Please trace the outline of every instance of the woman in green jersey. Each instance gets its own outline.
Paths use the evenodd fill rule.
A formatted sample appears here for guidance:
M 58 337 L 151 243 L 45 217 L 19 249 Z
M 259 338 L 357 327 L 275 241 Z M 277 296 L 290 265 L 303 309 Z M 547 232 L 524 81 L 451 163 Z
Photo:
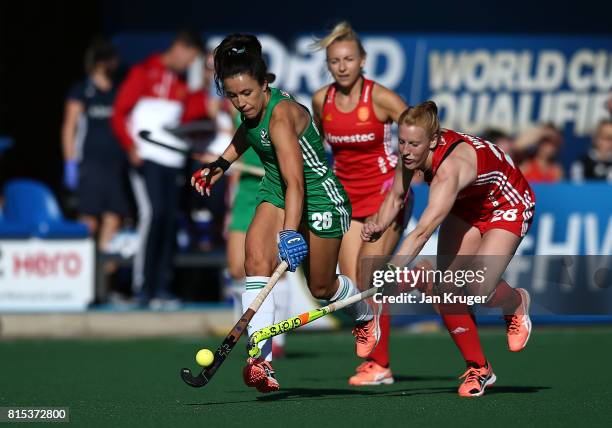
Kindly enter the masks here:
M 254 217 L 257 205 L 257 193 L 263 174 L 263 166 L 257 154 L 253 149 L 249 148 L 243 154 L 240 160 L 243 168 L 238 171 L 239 175 L 232 198 L 230 221 L 227 236 L 227 263 L 230 280 L 230 291 L 233 302 L 236 322 L 243 314 L 242 301 L 242 295 L 245 289 L 245 280 L 246 274 L 244 269 L 246 233 L 251 222 Z M 286 272 L 278 281 L 273 289 L 274 313 L 275 322 L 286 319 L 290 316 L 289 310 L 291 291 L 301 284 L 297 272 Z M 274 359 L 282 358 L 284 354 L 285 333 L 272 337 L 272 354 Z M 241 125 L 241 119 L 239 114 L 235 114 L 234 124 L 236 129 Z M 273 79 L 274 75 L 270 75 L 269 79 Z
M 351 215 L 350 203 L 343 187 L 327 165 L 321 138 L 308 110 L 287 93 L 268 85 L 267 70 L 259 41 L 252 35 L 234 34 L 225 38 L 215 50 L 215 80 L 218 90 L 224 94 L 241 114 L 243 122 L 236 132 L 232 141 L 221 157 L 195 172 L 191 184 L 203 195 L 210 195 L 211 189 L 231 164 L 250 147 L 254 149 L 263 164 L 265 174 L 258 189 L 256 214 L 247 231 L 245 264 L 246 278 L 246 290 L 243 294 L 243 307 L 248 307 L 268 281 L 279 259 L 287 262 L 291 271 L 295 271 L 302 261 L 309 288 L 315 298 L 334 301 L 346 298 L 359 292 L 348 277 L 336 274 L 337 259 L 342 237 L 350 225 Z M 354 330 L 358 355 L 365 357 L 373 350 L 380 336 L 378 317 L 364 301 L 348 308 L 356 323 Z M 244 372 L 245 383 L 261 392 L 278 391 L 279 385 L 271 365 L 270 341 L 259 344 L 262 349 L 262 357 L 249 360 Z M 249 325 L 249 333 L 273 323 L 273 301 L 268 297 Z

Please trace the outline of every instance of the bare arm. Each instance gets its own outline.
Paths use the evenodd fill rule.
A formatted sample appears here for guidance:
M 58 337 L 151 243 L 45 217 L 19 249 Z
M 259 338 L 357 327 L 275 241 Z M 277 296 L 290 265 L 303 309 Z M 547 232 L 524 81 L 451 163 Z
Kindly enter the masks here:
M 319 131 L 323 132 L 322 121 L 322 116 L 323 106 L 325 99 L 325 95 L 327 91 L 328 86 L 324 86 L 324 87 L 316 91 L 312 99 L 312 103 L 313 119 Z
M 373 221 L 366 222 L 363 226 L 361 236 L 364 241 L 372 242 L 377 240 L 392 223 L 404 205 L 405 197 L 409 189 L 414 173 L 414 172 L 404 168 L 400 161 L 396 167 L 392 188 L 387 194 Z M 372 94 L 375 113 L 378 119 L 384 122 L 392 121 L 397 122 L 401 114 L 407 107 L 406 103 L 394 92 L 378 84 L 373 87 Z
M 376 215 L 375 220 L 366 222 L 362 228 L 361 236 L 363 241 L 372 242 L 377 240 L 386 230 L 392 223 L 397 216 L 404 205 L 405 197 L 410 187 L 410 183 L 413 175 L 413 171 L 406 170 L 401 163 L 397 165 L 392 186 L 390 190 L 387 194 Z
M 473 151 L 470 147 L 459 147 L 445 160 L 437 171 L 430 186 L 428 203 L 415 229 L 410 232 L 402 244 L 393 260 L 393 264 L 403 266 L 407 265 L 417 256 L 436 229 L 450 213 L 460 191 L 473 182 L 476 178 L 475 153 L 472 158 L 466 150 Z
M 77 130 L 78 120 L 84 109 L 83 104 L 79 101 L 70 98 L 65 104 L 64 115 L 61 135 L 64 161 L 76 160 L 76 148 L 75 137 Z
M 420 252 L 433 233 L 450 212 L 458 194 L 458 185 L 456 177 L 451 174 L 437 174 L 431 184 L 429 194 L 428 204 L 421 217 L 416 227 L 410 232 L 393 258 L 392 263 L 397 266 L 407 266 Z
M 403 112 L 409 107 L 400 96 L 393 91 L 388 89 L 385 87 L 378 84 L 375 84 L 372 91 L 372 98 L 374 102 L 374 108 L 377 118 L 383 122 L 393 121 L 397 123 L 402 112 Z
M 249 147 L 243 126 L 240 126 L 237 131 L 236 131 L 232 140 L 224 152 L 223 151 L 222 157 L 227 160 L 230 164 L 236 161 Z
M 275 150 L 279 164 L 281 175 L 286 185 L 284 230 L 297 230 L 301 221 L 304 197 L 304 181 L 303 160 L 298 140 L 297 121 L 296 112 L 291 110 L 298 107 L 301 113 L 306 115 L 305 110 L 293 103 L 281 102 L 275 107 L 270 123 L 270 138 Z
M 192 175 L 191 184 L 200 194 L 210 196 L 212 187 L 224 174 L 224 170 L 218 166 L 211 171 L 211 167 L 205 166 L 198 170 Z M 223 153 L 221 157 L 231 164 L 239 158 L 249 146 L 244 131 L 244 127 L 240 126 L 236 132 L 231 142 Z

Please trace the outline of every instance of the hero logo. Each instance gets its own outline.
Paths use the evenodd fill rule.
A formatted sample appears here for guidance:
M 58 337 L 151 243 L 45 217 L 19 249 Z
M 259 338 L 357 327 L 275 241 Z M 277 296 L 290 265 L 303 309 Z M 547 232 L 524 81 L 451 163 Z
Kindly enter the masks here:
M 375 134 L 373 133 L 364 134 L 342 135 L 334 135 L 327 133 L 325 137 L 328 143 L 332 144 L 337 143 L 357 143 L 373 141 L 375 140 Z
M 63 275 L 70 277 L 76 277 L 81 274 L 83 263 L 81 256 L 75 252 L 64 252 L 50 253 L 39 252 L 30 254 L 13 254 L 13 266 L 12 272 L 14 277 L 27 276 L 49 277 Z

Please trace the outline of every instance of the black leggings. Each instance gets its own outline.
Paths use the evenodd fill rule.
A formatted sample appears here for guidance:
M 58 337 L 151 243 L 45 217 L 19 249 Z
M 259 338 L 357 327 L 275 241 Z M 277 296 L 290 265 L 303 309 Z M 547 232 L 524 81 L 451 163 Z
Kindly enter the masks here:
M 147 302 L 153 298 L 172 298 L 170 287 L 173 271 L 173 260 L 176 238 L 176 221 L 180 191 L 181 169 L 167 167 L 146 160 L 138 170 L 130 174 L 139 213 L 139 223 L 138 230 L 141 241 L 140 250 L 136 255 L 134 261 L 134 282 L 135 290 L 143 301 Z

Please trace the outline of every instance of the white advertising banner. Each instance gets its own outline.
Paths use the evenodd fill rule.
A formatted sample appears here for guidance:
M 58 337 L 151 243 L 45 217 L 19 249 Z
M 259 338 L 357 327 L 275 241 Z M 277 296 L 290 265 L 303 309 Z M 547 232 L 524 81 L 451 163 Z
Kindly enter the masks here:
M 65 311 L 85 310 L 94 297 L 94 275 L 95 269 L 94 244 L 91 239 L 73 240 L 49 240 L 32 239 L 28 240 L 0 240 L 0 311 Z

